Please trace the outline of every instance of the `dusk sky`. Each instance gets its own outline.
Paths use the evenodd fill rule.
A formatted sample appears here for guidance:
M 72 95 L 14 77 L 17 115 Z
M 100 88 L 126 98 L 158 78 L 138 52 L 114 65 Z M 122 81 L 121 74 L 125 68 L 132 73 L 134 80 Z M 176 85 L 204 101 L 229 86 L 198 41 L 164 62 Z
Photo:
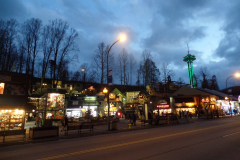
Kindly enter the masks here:
M 21 23 L 31 18 L 38 18 L 42 20 L 43 24 L 47 24 L 49 20 L 60 19 L 67 21 L 69 25 L 79 33 L 78 43 L 80 51 L 78 52 L 80 64 L 75 64 L 69 68 L 76 68 L 83 63 L 91 63 L 91 58 L 100 42 L 111 44 L 116 41 L 121 33 L 127 34 L 127 42 L 118 42 L 112 49 L 113 54 L 118 54 L 124 48 L 129 52 L 133 54 L 138 63 L 141 59 L 141 54 L 144 49 L 151 51 L 153 60 L 161 71 L 162 62 L 170 64 L 175 74 L 172 80 L 177 81 L 180 77 L 188 84 L 188 76 L 187 65 L 182 58 L 188 54 L 187 44 L 189 45 L 190 53 L 196 56 L 194 63 L 194 70 L 195 74 L 199 74 L 200 67 L 206 67 L 209 71 L 211 76 L 216 75 L 220 89 L 226 88 L 226 79 L 238 71 L 240 71 L 240 0 L 234 0 L 229 1 L 225 0 L 0 0 L 0 18 L 6 20 L 13 18 Z M 228 86 L 233 86 L 240 85 L 240 79 L 234 78 L 228 79 Z

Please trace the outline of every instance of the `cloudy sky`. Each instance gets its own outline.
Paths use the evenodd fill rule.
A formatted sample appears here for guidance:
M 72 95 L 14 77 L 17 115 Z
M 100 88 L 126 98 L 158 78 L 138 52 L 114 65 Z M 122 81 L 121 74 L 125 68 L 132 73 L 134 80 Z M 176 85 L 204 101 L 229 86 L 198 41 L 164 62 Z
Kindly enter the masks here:
M 134 55 L 137 61 L 141 61 L 141 54 L 144 49 L 148 49 L 152 54 L 152 58 L 160 70 L 162 63 L 169 63 L 176 74 L 172 80 L 177 80 L 181 77 L 187 84 L 188 80 L 187 64 L 183 61 L 183 57 L 187 55 L 187 44 L 189 45 L 190 53 L 196 56 L 194 63 L 194 73 L 199 74 L 200 67 L 206 67 L 209 71 L 211 75 L 216 75 L 220 89 L 226 88 L 226 79 L 240 69 L 240 0 L 234 0 L 229 1 L 225 0 L 128 0 L 43 0 L 39 1 L 35 0 L 0 0 L 0 18 L 6 20 L 10 18 L 16 18 L 20 23 L 32 17 L 41 19 L 45 25 L 49 20 L 60 19 L 66 20 L 72 28 L 76 29 L 79 34 L 78 44 L 80 49 L 79 58 L 80 63 L 91 62 L 91 57 L 100 42 L 104 42 L 107 44 L 111 44 L 116 41 L 121 33 L 126 33 L 127 37 L 127 41 L 123 43 L 118 43 L 113 47 L 112 51 L 117 54 L 123 48 Z M 228 81 L 228 86 L 233 86 L 240 85 L 240 79 L 230 78 Z

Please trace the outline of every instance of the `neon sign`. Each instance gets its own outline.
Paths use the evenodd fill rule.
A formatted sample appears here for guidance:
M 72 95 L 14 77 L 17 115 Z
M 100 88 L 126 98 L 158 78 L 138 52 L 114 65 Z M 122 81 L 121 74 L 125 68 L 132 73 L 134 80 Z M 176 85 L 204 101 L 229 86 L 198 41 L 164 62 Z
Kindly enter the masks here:
M 161 104 L 163 105 L 157 105 L 157 108 L 169 108 L 169 105 L 165 105 Z

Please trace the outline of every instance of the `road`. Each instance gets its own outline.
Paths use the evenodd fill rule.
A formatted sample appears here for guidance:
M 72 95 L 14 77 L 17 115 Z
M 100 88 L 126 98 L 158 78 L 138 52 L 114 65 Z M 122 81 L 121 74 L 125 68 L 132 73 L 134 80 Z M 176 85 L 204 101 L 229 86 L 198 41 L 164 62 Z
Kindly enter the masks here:
M 180 160 L 229 160 L 227 159 L 236 160 L 240 159 L 240 117 L 236 117 L 214 120 L 204 121 L 197 123 L 182 124 L 178 125 L 140 130 L 100 135 L 82 138 L 69 139 L 49 142 L 12 146 L 0 148 L 0 158 L 1 160 L 42 159 L 52 159 L 91 160 L 95 159 L 100 160 L 158 160 L 162 159 L 169 160 L 175 159 Z

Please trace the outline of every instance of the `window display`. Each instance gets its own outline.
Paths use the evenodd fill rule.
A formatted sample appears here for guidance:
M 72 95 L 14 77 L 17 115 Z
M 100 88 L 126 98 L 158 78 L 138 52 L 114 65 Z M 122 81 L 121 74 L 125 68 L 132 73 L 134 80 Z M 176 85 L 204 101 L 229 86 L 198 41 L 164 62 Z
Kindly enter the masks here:
M 24 122 L 24 112 L 23 110 L 19 110 L 15 109 L 17 110 L 0 110 L 0 131 L 3 130 L 20 130 L 24 127 L 22 127 Z
M 47 108 L 51 108 L 49 107 L 56 108 L 64 108 L 65 98 L 65 94 L 48 94 L 47 101 Z
M 64 112 L 59 110 L 60 111 L 46 111 L 46 119 L 62 119 L 63 118 Z

